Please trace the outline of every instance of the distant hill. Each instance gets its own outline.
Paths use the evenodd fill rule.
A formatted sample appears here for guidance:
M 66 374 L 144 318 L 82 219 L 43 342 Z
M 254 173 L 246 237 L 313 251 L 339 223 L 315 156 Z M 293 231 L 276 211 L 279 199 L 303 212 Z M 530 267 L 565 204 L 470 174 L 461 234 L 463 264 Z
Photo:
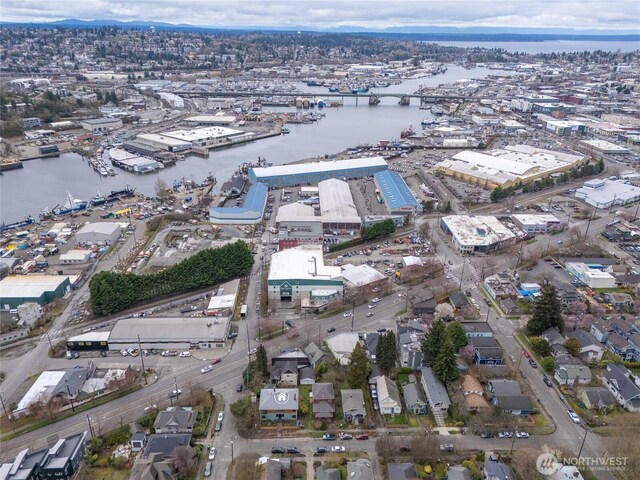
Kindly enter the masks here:
M 563 28 L 514 28 L 468 27 L 410 26 L 400 26 L 376 29 L 353 26 L 343 26 L 325 29 L 311 28 L 307 26 L 238 26 L 232 27 L 204 26 L 184 24 L 173 24 L 164 22 L 103 20 L 64 19 L 50 22 L 4 22 L 3 27 L 21 26 L 42 27 L 64 26 L 68 27 L 91 28 L 110 26 L 139 29 L 153 27 L 160 30 L 192 31 L 206 33 L 224 32 L 239 33 L 250 31 L 290 33 L 300 31 L 304 33 L 326 33 L 362 35 L 403 40 L 440 41 L 521 41 L 568 40 L 629 41 L 640 41 L 640 30 L 602 30 L 594 29 L 582 30 Z

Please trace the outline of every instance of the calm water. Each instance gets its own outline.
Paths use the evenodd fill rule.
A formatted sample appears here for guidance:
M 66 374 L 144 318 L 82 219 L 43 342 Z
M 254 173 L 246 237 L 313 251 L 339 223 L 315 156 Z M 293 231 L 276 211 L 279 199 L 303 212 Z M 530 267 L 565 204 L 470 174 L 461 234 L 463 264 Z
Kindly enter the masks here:
M 586 41 L 564 40 L 552 40 L 554 41 L 532 42 L 495 42 L 443 41 L 432 42 L 445 46 L 451 46 L 465 48 L 481 47 L 484 48 L 500 48 L 512 52 L 518 52 L 531 54 L 561 52 L 579 52 L 600 50 L 614 52 L 620 50 L 624 52 L 632 51 L 640 49 L 640 42 L 626 41 Z
M 42 209 L 64 204 L 68 190 L 76 198 L 88 200 L 99 191 L 104 194 L 125 187 L 128 182 L 139 193 L 154 195 L 154 184 L 159 177 L 171 186 L 176 179 L 185 178 L 201 181 L 211 172 L 218 180 L 218 188 L 244 162 L 255 162 L 260 155 L 275 164 L 283 164 L 302 159 L 340 152 L 351 146 L 399 137 L 401 131 L 411 125 L 418 130 L 421 120 L 428 114 L 415 105 L 400 107 L 395 98 L 383 99 L 379 106 L 369 107 L 366 98 L 359 101 L 359 106 L 355 106 L 355 99 L 345 99 L 344 107 L 324 109 L 326 116 L 317 123 L 308 125 L 288 125 L 292 133 L 222 150 L 213 150 L 207 158 L 191 156 L 173 166 L 152 174 L 138 175 L 117 169 L 118 175 L 114 177 L 101 177 L 77 154 L 64 154 L 59 157 L 26 161 L 23 169 L 5 172 L 0 177 L 0 221 L 8 223 L 20 220 L 27 215 L 36 215 Z M 498 72 L 482 68 L 469 70 L 456 66 L 451 66 L 446 73 L 436 76 L 409 80 L 400 85 L 392 86 L 379 91 L 412 93 L 421 85 L 436 85 L 469 78 L 482 78 Z M 305 92 L 327 93 L 325 88 L 311 88 L 301 85 Z M 294 109 L 270 109 L 274 111 L 285 111 Z

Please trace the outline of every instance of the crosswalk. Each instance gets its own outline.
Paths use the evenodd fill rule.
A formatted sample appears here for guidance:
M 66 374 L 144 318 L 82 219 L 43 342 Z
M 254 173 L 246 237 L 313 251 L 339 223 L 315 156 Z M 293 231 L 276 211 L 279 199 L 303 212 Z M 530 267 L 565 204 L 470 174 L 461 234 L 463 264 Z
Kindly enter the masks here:
M 471 288 L 479 286 L 482 282 L 482 280 L 476 268 L 471 262 L 463 260 L 452 265 L 447 264 L 446 272 L 452 281 L 460 282 L 461 275 L 462 277 L 462 284 L 463 288 Z

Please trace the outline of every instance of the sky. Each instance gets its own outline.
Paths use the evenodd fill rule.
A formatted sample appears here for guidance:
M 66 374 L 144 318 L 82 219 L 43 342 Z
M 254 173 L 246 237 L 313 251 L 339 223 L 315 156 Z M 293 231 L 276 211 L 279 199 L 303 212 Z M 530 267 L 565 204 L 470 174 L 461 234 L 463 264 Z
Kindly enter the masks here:
M 1 0 L 0 21 L 13 22 L 44 22 L 71 18 L 89 20 L 149 21 L 228 28 L 248 26 L 279 27 L 307 27 L 311 29 L 328 29 L 345 26 L 375 29 L 394 27 L 427 26 L 551 28 L 618 30 L 634 30 L 640 33 L 640 0 L 634 0 L 517 0 L 43 0 Z

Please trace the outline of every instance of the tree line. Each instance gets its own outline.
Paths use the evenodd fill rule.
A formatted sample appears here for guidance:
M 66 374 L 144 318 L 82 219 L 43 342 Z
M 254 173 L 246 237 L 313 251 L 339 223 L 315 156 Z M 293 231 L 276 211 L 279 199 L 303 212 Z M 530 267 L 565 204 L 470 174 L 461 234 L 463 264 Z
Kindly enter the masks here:
M 129 273 L 119 273 L 104 271 L 94 275 L 89 284 L 90 294 L 90 302 L 95 315 L 108 315 L 125 309 L 137 303 L 165 295 L 174 294 L 209 286 L 248 274 L 253 264 L 253 258 L 246 243 L 239 241 L 216 249 L 206 249 L 187 259 L 158 273 L 146 275 L 137 275 Z

